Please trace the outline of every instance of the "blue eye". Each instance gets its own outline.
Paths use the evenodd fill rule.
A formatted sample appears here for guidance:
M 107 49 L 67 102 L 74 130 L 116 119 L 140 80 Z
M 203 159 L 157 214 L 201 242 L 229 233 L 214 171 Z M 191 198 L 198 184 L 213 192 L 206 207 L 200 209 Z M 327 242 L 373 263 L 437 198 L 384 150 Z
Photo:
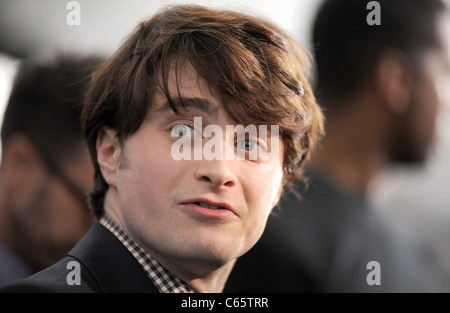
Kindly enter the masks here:
M 254 147 L 255 148 L 257 144 L 254 140 L 252 140 L 247 139 L 240 142 L 240 147 L 245 150 L 248 151 L 253 151 Z
M 172 137 L 192 137 L 193 132 L 193 128 L 189 126 L 183 124 L 179 124 L 172 127 L 171 134 Z

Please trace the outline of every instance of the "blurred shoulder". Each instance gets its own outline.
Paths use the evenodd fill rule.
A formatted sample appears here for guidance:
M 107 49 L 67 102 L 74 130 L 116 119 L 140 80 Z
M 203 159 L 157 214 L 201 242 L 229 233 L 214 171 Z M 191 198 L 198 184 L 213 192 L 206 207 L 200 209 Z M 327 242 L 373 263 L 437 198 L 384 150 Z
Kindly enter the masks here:
M 101 291 L 100 289 L 87 269 L 74 257 L 69 256 L 49 267 L 26 278 L 19 280 L 0 289 L 0 293 L 89 293 Z

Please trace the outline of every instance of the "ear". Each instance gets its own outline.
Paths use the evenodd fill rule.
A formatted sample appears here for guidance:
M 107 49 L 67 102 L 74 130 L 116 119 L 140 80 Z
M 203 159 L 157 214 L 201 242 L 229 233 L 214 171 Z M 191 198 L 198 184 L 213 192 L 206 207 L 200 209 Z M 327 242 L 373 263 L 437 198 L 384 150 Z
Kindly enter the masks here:
M 29 198 L 28 195 L 32 195 L 39 186 L 41 186 L 43 181 L 47 176 L 45 167 L 41 160 L 41 158 L 35 147 L 27 137 L 20 135 L 15 135 L 8 139 L 3 152 L 2 169 L 2 174 L 4 178 L 4 183 L 7 184 L 10 195 L 14 197 L 14 195 L 20 195 L 20 199 L 15 199 L 18 201 L 24 201 Z
M 395 114 L 403 114 L 408 110 L 410 103 L 413 84 L 412 69 L 408 56 L 399 50 L 391 49 L 381 56 L 376 68 L 375 75 L 375 82 L 380 96 L 385 104 L 386 109 Z
M 99 130 L 96 143 L 97 156 L 97 160 L 99 164 L 100 169 L 105 180 L 110 186 L 116 186 L 116 175 L 118 167 L 118 162 L 121 151 L 121 149 L 118 138 L 115 131 L 108 127 L 104 126 Z

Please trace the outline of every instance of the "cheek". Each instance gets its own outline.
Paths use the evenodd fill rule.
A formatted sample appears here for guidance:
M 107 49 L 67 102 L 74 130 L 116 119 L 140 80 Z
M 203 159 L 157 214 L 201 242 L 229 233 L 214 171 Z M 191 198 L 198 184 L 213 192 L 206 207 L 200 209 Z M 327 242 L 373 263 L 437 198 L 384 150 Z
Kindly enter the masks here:
M 433 135 L 435 130 L 437 115 L 439 104 L 439 89 L 437 80 L 429 75 L 430 76 L 427 80 L 422 86 L 422 90 L 419 94 L 414 110 L 412 114 L 412 120 L 411 124 L 414 125 L 417 130 L 416 136 L 419 138 L 423 137 L 423 141 L 429 141 Z
M 427 91 L 425 94 L 424 99 L 423 99 L 426 104 L 423 110 L 427 110 L 431 112 L 436 112 L 438 107 L 439 107 L 440 97 L 439 87 L 440 83 L 439 78 L 436 76 L 431 76 L 430 74 L 427 85 Z M 436 114 L 431 114 L 434 115 Z
M 251 189 L 251 191 L 245 192 L 245 194 L 249 211 L 249 215 L 246 220 L 245 226 L 245 245 L 243 251 L 244 253 L 250 249 L 261 237 L 263 233 L 270 213 L 272 209 L 272 203 L 277 193 L 277 187 L 279 184 L 271 177 L 266 177 L 263 175 L 257 179 L 248 180 L 256 183 L 246 187 Z M 280 183 L 281 185 L 281 178 Z
M 52 216 L 52 212 L 57 208 L 53 206 L 49 198 L 49 193 L 51 190 L 49 182 L 42 181 L 40 186 L 28 191 L 26 195 L 22 193 L 22 197 L 15 197 L 13 194 L 14 203 L 13 201 L 12 219 L 15 224 L 15 229 L 25 233 L 27 237 L 31 237 L 36 241 L 49 240 L 50 237 L 54 236 L 54 224 L 51 220 Z
M 154 164 L 144 159 L 139 160 L 135 159 L 128 161 L 128 168 L 119 170 L 117 177 L 118 177 L 117 184 L 120 202 L 122 206 L 130 206 L 138 210 L 144 203 L 148 203 L 152 198 L 154 193 L 159 191 L 157 189 L 161 187 L 161 180 L 158 178 L 162 177 L 161 168 L 156 168 L 145 164 Z
M 282 182 L 282 176 L 281 171 L 277 172 L 260 172 L 254 177 L 246 177 L 247 184 L 244 192 L 247 202 L 251 221 L 250 224 L 254 224 L 249 228 L 256 230 L 259 228 L 258 232 L 262 232 L 267 221 L 269 215 L 275 204 Z
M 178 183 L 178 176 L 181 171 L 177 162 L 172 160 L 169 156 L 161 151 L 146 150 L 150 152 L 144 153 L 144 148 L 134 155 L 128 154 L 127 160 L 128 168 L 118 170 L 118 189 L 120 202 L 123 208 L 132 207 L 134 210 L 124 210 L 126 214 L 137 214 L 141 217 L 150 216 L 157 213 L 158 208 L 165 207 L 168 196 L 172 187 Z
M 268 177 L 265 181 L 264 179 L 265 185 L 265 196 L 260 200 L 264 201 L 265 207 L 265 212 L 268 216 L 269 215 L 274 207 L 278 202 L 279 198 L 282 188 L 282 173 L 275 178 L 273 177 Z
M 47 222 L 42 227 L 48 228 L 42 232 L 50 235 L 52 242 L 56 242 L 62 245 L 74 245 L 85 233 L 92 222 L 92 220 L 87 208 L 82 206 L 62 185 L 56 182 L 50 182 L 48 186 L 48 196 L 46 199 L 45 205 L 47 212 Z

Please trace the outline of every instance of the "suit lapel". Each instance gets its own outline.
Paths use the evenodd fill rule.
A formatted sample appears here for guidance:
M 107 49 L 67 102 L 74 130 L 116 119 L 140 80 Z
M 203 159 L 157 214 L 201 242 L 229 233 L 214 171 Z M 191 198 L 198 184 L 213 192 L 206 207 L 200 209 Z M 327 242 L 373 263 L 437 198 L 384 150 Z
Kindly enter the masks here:
M 135 293 L 144 292 L 148 293 L 151 292 L 156 293 L 158 292 L 151 280 L 138 262 L 122 243 L 108 230 L 100 224 L 96 222 L 83 238 L 67 255 L 78 258 L 90 272 L 103 292 L 128 292 Z

